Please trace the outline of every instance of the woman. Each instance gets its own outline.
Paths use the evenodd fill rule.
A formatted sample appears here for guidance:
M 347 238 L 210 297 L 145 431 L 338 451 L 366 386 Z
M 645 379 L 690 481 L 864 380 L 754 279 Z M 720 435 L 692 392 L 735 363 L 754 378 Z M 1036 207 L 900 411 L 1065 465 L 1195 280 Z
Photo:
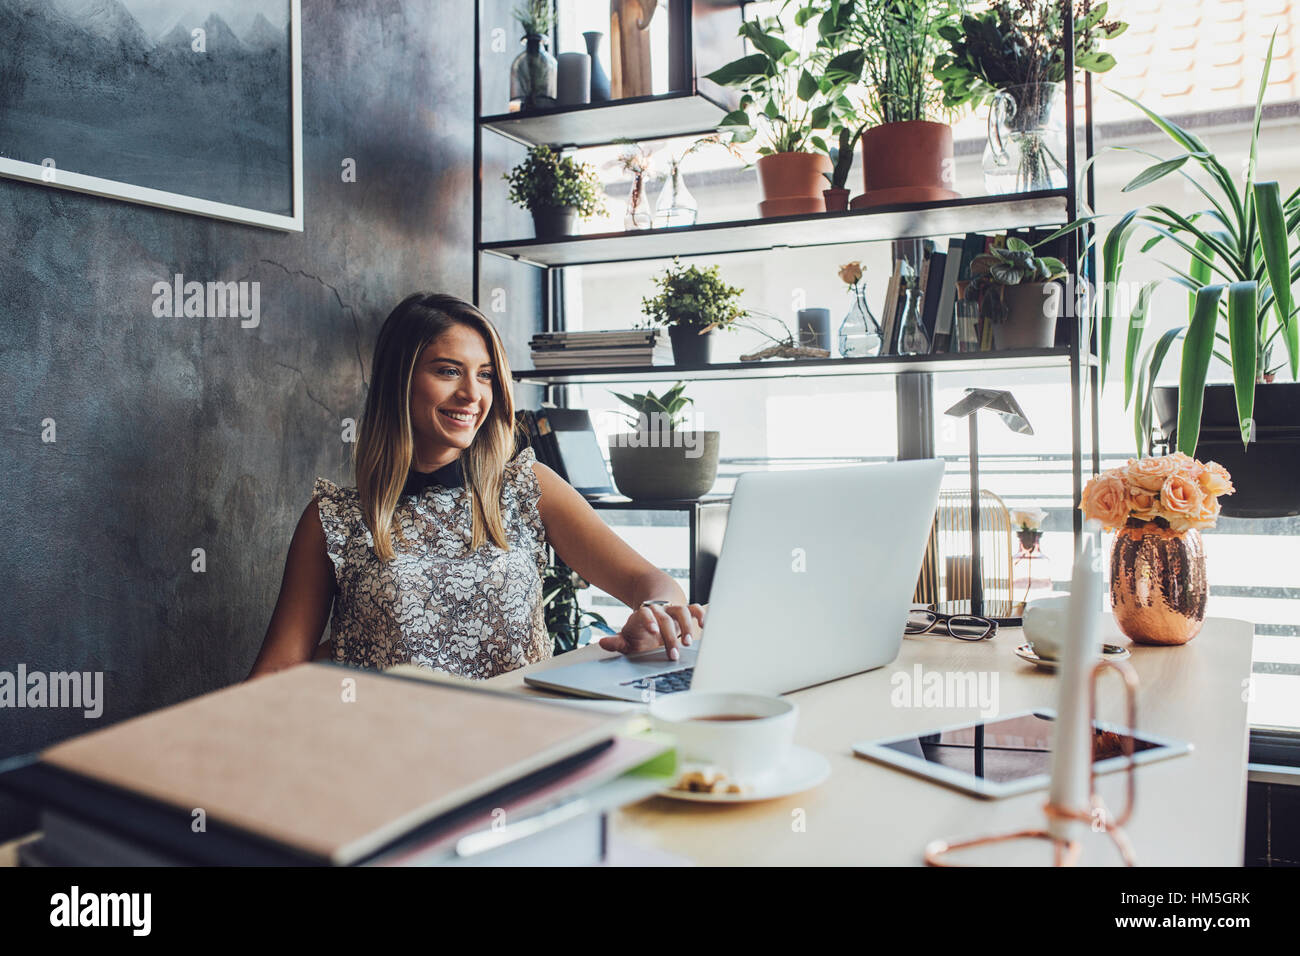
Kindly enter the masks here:
M 278 601 L 250 679 L 324 655 L 340 663 L 379 668 L 409 662 L 469 678 L 485 678 L 551 657 L 551 640 L 544 622 L 541 586 L 548 541 L 563 562 L 587 580 L 636 609 L 619 634 L 600 639 L 604 649 L 636 654 L 662 645 L 671 660 L 700 633 L 705 609 L 687 604 L 679 586 L 615 535 L 581 496 L 527 448 L 515 455 L 515 424 L 510 371 L 499 335 L 487 318 L 470 304 L 449 295 L 417 293 L 403 300 L 386 319 L 376 343 L 370 387 L 355 451 L 356 488 L 342 488 L 320 478 L 293 535 Z M 318 644 L 332 607 L 332 647 Z

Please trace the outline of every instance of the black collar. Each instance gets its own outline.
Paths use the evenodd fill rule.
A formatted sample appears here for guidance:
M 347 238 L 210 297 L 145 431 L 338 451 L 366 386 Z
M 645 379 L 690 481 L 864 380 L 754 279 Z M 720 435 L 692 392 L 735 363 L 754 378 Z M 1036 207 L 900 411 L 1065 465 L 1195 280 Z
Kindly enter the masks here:
M 418 495 L 431 486 L 440 486 L 446 488 L 458 488 L 464 486 L 464 477 L 461 459 L 457 459 L 435 471 L 426 473 L 417 471 L 412 468 L 409 472 L 402 494 L 407 495 Z

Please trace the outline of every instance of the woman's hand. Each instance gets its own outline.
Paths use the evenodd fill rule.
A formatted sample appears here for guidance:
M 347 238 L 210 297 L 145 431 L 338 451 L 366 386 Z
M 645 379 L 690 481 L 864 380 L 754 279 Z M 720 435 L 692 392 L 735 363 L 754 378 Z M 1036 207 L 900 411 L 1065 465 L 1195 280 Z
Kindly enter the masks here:
M 652 605 L 639 607 L 629 618 L 619 634 L 600 638 L 599 643 L 603 649 L 628 654 L 642 653 L 664 645 L 670 660 L 679 659 L 679 646 L 689 646 L 699 637 L 707 605 L 691 604 L 687 605 Z

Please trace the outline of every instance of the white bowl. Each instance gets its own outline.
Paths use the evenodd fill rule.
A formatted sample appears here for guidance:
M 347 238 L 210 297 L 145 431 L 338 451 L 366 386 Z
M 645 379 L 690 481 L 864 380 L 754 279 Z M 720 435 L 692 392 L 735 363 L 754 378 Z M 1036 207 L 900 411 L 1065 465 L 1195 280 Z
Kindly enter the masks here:
M 687 692 L 656 696 L 648 709 L 655 729 L 676 736 L 679 760 L 685 763 L 701 763 L 715 767 L 727 775 L 728 779 L 741 784 L 752 784 L 783 765 L 789 757 L 799 710 L 792 701 L 780 697 L 744 692 Z M 755 719 L 718 721 L 699 718 L 729 714 L 755 715 Z

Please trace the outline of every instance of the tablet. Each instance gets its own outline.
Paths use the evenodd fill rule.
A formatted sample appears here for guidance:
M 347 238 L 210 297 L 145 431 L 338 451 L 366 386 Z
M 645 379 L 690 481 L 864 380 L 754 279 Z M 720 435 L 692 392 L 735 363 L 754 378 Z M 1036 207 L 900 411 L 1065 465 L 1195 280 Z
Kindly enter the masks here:
M 854 753 L 980 797 L 998 798 L 1047 788 L 1049 781 L 1052 733 L 1056 713 L 1050 709 L 1037 709 L 979 722 L 968 722 L 921 734 L 855 744 Z M 1098 775 L 1124 769 L 1129 761 L 1123 754 L 1123 739 L 1130 732 L 1122 726 L 1094 721 L 1094 768 Z M 1143 764 L 1190 752 L 1192 744 L 1141 732 L 1133 736 L 1134 763 Z

